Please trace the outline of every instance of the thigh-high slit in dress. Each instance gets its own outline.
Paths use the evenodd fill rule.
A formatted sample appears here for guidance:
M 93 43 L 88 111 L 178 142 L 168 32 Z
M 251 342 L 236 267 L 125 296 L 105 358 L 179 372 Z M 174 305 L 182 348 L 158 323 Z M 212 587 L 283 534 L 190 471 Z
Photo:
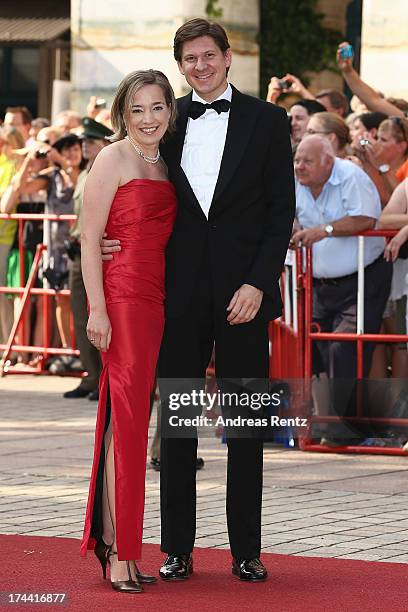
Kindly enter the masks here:
M 156 367 L 164 325 L 164 265 L 165 249 L 173 227 L 177 206 L 174 188 L 169 181 L 134 179 L 118 188 L 111 206 L 106 229 L 108 237 L 121 240 L 121 251 L 114 254 L 113 260 L 103 263 L 103 280 L 107 311 L 112 327 L 112 340 L 107 352 L 102 353 L 103 367 L 99 385 L 100 394 L 96 426 L 93 463 L 81 551 L 85 557 L 87 549 L 92 549 L 103 534 L 103 505 L 106 501 L 105 478 L 105 452 L 107 445 L 107 435 L 113 435 L 114 447 L 116 539 L 119 560 L 140 560 L 141 556 L 145 487 L 145 478 L 150 398 L 154 383 Z

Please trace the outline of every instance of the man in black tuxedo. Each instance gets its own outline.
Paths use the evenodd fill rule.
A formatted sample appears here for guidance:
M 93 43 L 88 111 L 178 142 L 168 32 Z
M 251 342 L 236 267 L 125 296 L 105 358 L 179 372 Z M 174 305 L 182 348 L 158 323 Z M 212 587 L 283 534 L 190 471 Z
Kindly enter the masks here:
M 161 503 L 162 551 L 168 553 L 159 575 L 165 580 L 187 579 L 192 572 L 192 553 L 195 537 L 197 436 L 174 438 L 165 434 L 169 411 L 166 402 L 166 380 L 204 380 L 215 342 L 215 364 L 217 379 L 267 379 L 269 358 L 268 321 L 280 316 L 282 304 L 278 283 L 290 237 L 295 209 L 293 169 L 288 120 L 284 110 L 271 104 L 243 94 L 228 83 L 227 76 L 231 61 L 231 52 L 226 33 L 220 25 L 195 18 L 181 26 L 174 37 L 174 55 L 180 70 L 194 91 L 178 100 L 177 131 L 160 148 L 169 170 L 169 177 L 177 191 L 179 206 L 176 222 L 166 252 L 166 321 L 158 368 L 162 404 Z M 244 581 L 264 580 L 268 573 L 260 561 L 263 446 L 261 438 L 228 438 L 227 511 L 228 528 L 233 560 L 232 571 Z M 117 241 L 105 241 L 104 255 L 119 249 Z
M 268 378 L 268 321 L 280 315 L 282 305 L 278 283 L 291 232 L 295 206 L 292 157 L 287 116 L 283 109 L 243 94 L 227 83 L 227 75 L 231 60 L 231 52 L 226 34 L 222 27 L 202 19 L 194 19 L 184 24 L 175 34 L 174 55 L 180 70 L 194 91 L 178 100 L 178 118 L 176 134 L 160 148 L 179 199 L 179 211 L 166 253 L 166 322 L 159 363 L 159 379 L 203 379 L 215 344 L 215 365 L 217 378 Z M 169 555 L 159 573 L 164 580 L 187 578 L 192 571 L 192 553 L 195 536 L 197 438 L 176 439 L 163 435 L 161 454 L 161 497 L 162 551 Z M 244 580 L 266 579 L 266 570 L 259 559 L 260 553 L 263 447 L 260 439 L 232 438 L 228 442 L 227 514 L 234 573 Z

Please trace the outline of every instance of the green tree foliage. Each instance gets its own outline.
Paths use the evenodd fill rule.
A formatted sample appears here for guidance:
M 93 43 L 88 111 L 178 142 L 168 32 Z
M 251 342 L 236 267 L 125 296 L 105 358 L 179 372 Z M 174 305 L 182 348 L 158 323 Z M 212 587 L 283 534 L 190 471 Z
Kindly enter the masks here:
M 206 5 L 205 11 L 208 19 L 217 19 L 222 17 L 223 15 L 223 9 L 217 5 L 219 0 L 207 0 Z
M 306 72 L 311 71 L 317 72 L 327 69 L 336 71 L 336 49 L 343 36 L 340 32 L 323 27 L 322 23 L 323 15 L 316 10 L 317 0 L 261 0 L 261 22 L 259 39 L 261 59 L 261 96 L 265 97 L 269 81 L 272 76 L 282 77 L 287 72 L 297 76 L 307 85 Z

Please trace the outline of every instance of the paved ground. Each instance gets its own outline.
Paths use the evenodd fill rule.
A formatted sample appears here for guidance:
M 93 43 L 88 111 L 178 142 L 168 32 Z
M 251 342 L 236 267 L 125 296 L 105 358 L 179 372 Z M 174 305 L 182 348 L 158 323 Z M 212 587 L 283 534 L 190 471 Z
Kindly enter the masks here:
M 265 451 L 265 465 L 263 519 L 263 546 L 266 551 L 306 556 L 338 557 L 408 563 L 408 457 L 329 455 L 267 447 Z M 80 537 L 82 528 L 91 461 L 96 404 L 87 400 L 63 400 L 62 393 L 76 384 L 73 379 L 50 377 L 13 376 L 0 379 L 0 533 Z M 198 473 L 198 546 L 228 547 L 225 520 L 225 449 L 218 439 L 206 439 L 200 441 L 200 453 L 206 460 L 205 469 Z M 159 474 L 148 468 L 145 522 L 145 541 L 159 543 Z

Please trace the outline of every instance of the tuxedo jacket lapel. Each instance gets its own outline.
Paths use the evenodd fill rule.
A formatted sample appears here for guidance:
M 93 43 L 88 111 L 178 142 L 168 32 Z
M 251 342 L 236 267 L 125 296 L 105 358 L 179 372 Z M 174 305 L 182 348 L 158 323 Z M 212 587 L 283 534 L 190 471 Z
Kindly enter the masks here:
M 209 213 L 209 218 L 222 208 L 222 201 L 220 197 L 228 184 L 232 179 L 236 169 L 243 156 L 246 146 L 250 137 L 256 120 L 256 116 L 252 107 L 246 103 L 246 98 L 236 88 L 232 86 L 233 91 L 225 145 L 218 177 Z
M 253 106 L 247 103 L 245 96 L 232 86 L 233 92 L 225 144 L 218 177 L 209 213 L 209 219 L 223 208 L 223 202 L 221 197 L 228 184 L 232 179 L 245 150 L 253 129 L 256 119 Z M 169 143 L 164 148 L 164 155 L 170 170 L 172 180 L 175 184 L 182 202 L 186 202 L 200 216 L 206 219 L 201 207 L 181 166 L 181 160 L 188 119 L 188 113 L 192 96 L 192 92 L 178 100 L 178 114 L 176 132 Z
M 181 163 L 182 154 L 188 119 L 188 112 L 192 97 L 192 92 L 189 94 L 177 100 L 177 115 L 176 132 L 174 142 L 174 161 L 175 165 L 180 165 Z

